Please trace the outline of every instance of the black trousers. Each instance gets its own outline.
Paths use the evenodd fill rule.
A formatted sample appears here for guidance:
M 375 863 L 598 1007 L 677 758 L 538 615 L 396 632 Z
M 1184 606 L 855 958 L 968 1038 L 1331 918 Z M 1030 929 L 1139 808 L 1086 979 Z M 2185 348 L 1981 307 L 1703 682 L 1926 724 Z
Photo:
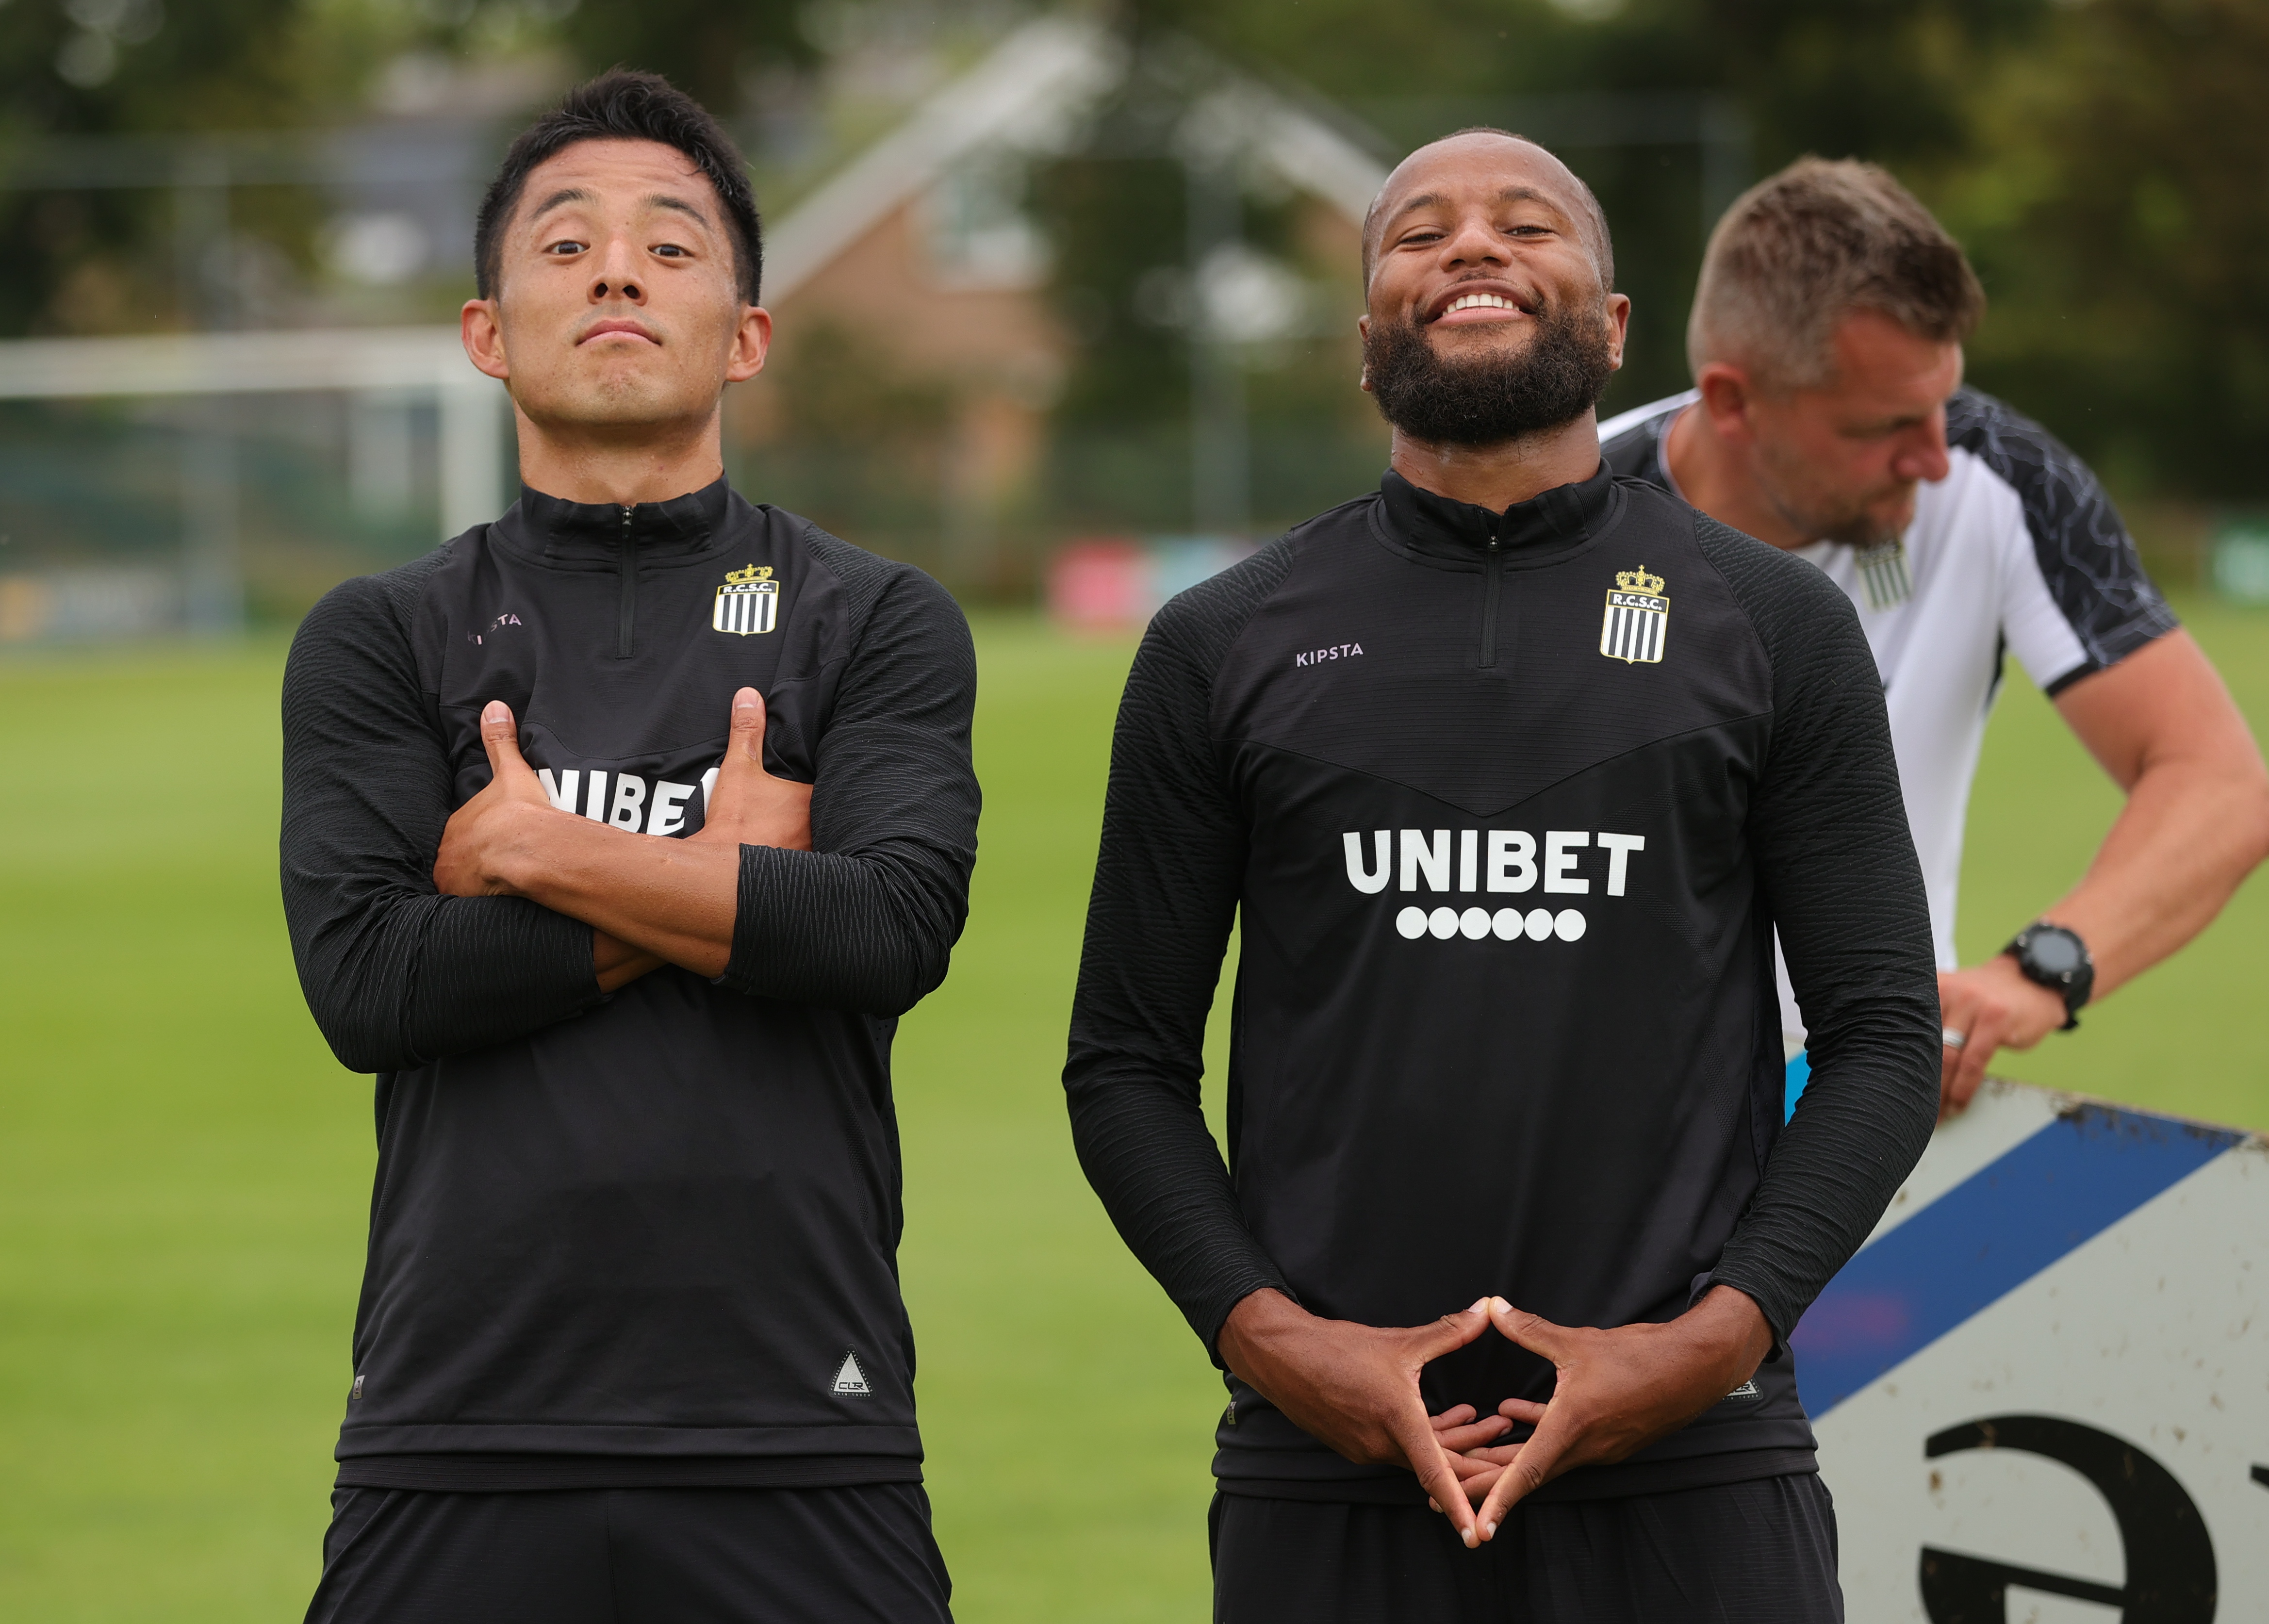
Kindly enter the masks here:
M 928 1501 L 920 1485 L 896 1483 L 826 1489 L 654 1488 L 504 1493 L 447 1493 L 362 1487 L 336 1488 L 321 1580 L 307 1615 L 308 1624 L 950 1624 L 949 1575 L 931 1533 Z
M 1210 1516 L 1217 1624 L 1842 1624 L 1833 1502 L 1817 1474 L 1806 1473 L 1667 1494 L 1584 1502 L 1520 1503 L 1480 1550 L 1465 1549 L 1446 1518 L 1422 1506 L 1312 1502 L 1216 1494 Z

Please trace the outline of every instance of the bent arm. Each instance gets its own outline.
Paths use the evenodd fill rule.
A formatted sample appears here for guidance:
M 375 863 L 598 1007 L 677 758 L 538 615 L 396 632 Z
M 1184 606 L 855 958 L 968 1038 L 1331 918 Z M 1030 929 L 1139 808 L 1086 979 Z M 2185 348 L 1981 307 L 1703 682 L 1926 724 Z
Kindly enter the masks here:
M 287 666 L 283 693 L 284 759 L 280 868 L 285 912 L 303 991 L 317 1023 L 342 1063 L 358 1071 L 391 1071 L 510 1040 L 584 1011 L 599 999 L 590 927 L 520 897 L 443 897 L 432 882 L 432 860 L 452 808 L 451 775 L 443 744 L 418 683 L 403 593 L 379 577 L 346 583 L 325 597 L 299 630 Z
M 886 587 L 862 627 L 815 749 L 809 852 L 744 844 L 734 873 L 734 907 L 722 982 L 743 993 L 891 1017 L 903 1013 L 942 982 L 966 917 L 968 885 L 975 860 L 980 797 L 970 752 L 977 668 L 966 622 L 951 597 L 930 578 L 908 570 Z
M 2099 997 L 2174 953 L 2211 922 L 2243 880 L 2269 853 L 2269 776 L 2256 742 L 2217 672 L 2186 631 L 2177 630 L 2154 640 L 2117 664 L 2074 683 L 2054 700 L 2065 720 L 2128 797 L 2083 880 L 2043 916 L 2070 927 L 2088 943 L 2095 963 L 2095 993 Z
M 1116 726 L 1101 843 L 1072 1018 L 1064 1082 L 1073 1137 L 1082 1167 L 1126 1244 L 1162 1285 L 1217 1362 L 1223 1325 L 1239 1302 L 1265 1288 L 1291 1295 L 1282 1275 L 1246 1227 L 1231 1177 L 1201 1112 L 1203 1033 L 1235 913 L 1245 847 L 1245 830 L 1222 785 L 1208 734 L 1209 692 L 1206 661 L 1176 644 L 1179 609 L 1172 605 L 1153 624 L 1131 671 Z
M 1909 831 L 1877 670 L 1848 599 L 1802 561 L 1745 554 L 1748 580 L 1729 558 L 1727 572 L 1773 657 L 1775 718 L 1769 757 L 1751 804 L 1750 845 L 1810 1037 L 1812 1082 L 1771 1149 L 1757 1191 L 1708 1281 L 1740 1288 L 1759 1304 L 1778 1342 L 1869 1234 L 1926 1145 L 1937 1111 L 1940 1037 L 1926 896 Z

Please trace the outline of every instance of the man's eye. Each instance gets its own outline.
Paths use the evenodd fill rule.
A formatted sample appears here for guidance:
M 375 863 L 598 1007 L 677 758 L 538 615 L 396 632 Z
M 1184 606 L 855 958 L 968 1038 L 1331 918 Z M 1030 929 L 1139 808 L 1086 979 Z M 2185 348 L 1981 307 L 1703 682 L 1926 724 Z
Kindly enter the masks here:
M 653 251 L 659 255 L 676 257 L 687 257 L 687 250 L 679 245 L 665 243 L 655 247 Z
M 574 240 L 563 240 L 547 246 L 544 252 L 551 255 L 565 255 L 583 251 L 588 245 Z

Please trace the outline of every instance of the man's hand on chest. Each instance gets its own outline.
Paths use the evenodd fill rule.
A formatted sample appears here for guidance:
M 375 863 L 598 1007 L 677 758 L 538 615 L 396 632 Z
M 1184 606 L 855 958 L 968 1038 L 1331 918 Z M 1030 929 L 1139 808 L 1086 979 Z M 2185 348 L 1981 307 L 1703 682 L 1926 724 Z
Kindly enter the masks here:
M 630 833 L 557 808 L 521 752 L 515 720 L 507 705 L 494 701 L 484 708 L 480 735 L 491 768 L 491 783 L 455 812 L 445 829 L 434 867 L 434 884 L 445 896 L 521 896 L 589 924 L 595 931 L 594 967 L 603 990 L 610 991 L 668 962 L 709 978 L 721 973 L 730 955 L 743 845 L 810 850 L 810 786 L 773 777 L 763 766 L 765 710 L 758 691 L 745 687 L 735 696 L 729 738 L 699 831 L 681 839 Z

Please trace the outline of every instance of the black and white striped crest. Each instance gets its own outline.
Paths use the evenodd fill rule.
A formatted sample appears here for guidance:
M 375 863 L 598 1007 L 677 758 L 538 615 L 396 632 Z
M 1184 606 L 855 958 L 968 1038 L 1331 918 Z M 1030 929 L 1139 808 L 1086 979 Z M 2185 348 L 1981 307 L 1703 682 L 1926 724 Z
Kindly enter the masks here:
M 779 584 L 769 579 L 730 579 L 717 589 L 713 616 L 713 629 L 743 636 L 771 632 L 776 624 Z
M 1912 593 L 1906 551 L 1903 539 L 1896 539 L 1857 552 L 1856 560 L 1871 609 L 1884 610 L 1906 602 Z
M 1607 593 L 1600 651 L 1605 656 L 1631 663 L 1661 661 L 1666 644 L 1669 606 L 1662 579 L 1652 576 L 1643 570 L 1617 572 L 1617 587 Z

